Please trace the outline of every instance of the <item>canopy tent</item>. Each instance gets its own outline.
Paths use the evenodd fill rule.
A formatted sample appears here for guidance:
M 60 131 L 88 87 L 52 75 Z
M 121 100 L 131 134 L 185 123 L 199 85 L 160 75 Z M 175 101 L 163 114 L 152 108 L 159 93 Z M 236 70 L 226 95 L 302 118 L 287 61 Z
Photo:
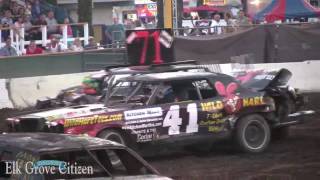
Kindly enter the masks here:
M 264 17 L 267 22 L 273 22 L 277 20 L 282 20 L 298 18 L 308 17 L 315 17 L 320 16 L 320 9 L 313 7 L 310 3 L 305 0 L 273 0 L 268 6 L 261 11 L 257 13 L 254 17 L 255 20 L 260 20 L 260 21 L 264 19 Z
M 201 5 L 203 6 L 192 7 L 188 8 L 184 8 L 184 12 L 186 13 L 195 12 L 203 11 L 212 12 L 217 12 L 222 10 L 222 8 L 215 7 L 206 5 Z

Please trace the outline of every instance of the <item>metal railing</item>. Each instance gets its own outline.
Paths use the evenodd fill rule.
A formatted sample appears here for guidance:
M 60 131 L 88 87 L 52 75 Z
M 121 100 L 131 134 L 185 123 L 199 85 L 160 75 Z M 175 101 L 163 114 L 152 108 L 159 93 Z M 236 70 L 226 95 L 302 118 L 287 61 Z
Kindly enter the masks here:
M 10 28 L 0 28 L 0 48 L 2 48 L 5 44 L 6 43 L 2 41 L 2 33 L 5 31 L 10 31 L 9 36 L 11 38 L 11 42 L 12 46 L 16 49 L 18 55 L 22 55 L 25 51 L 25 46 L 29 44 L 30 44 L 30 40 L 26 40 L 26 31 L 24 27 L 20 28 L 16 28 L 12 27 Z M 89 40 L 89 28 L 88 23 L 76 23 L 72 24 L 58 24 L 57 27 L 62 28 L 62 36 L 61 40 L 63 44 L 67 46 L 68 42 L 74 41 L 75 37 L 68 37 L 68 26 L 73 26 L 79 27 L 83 27 L 79 29 L 83 29 L 82 36 L 76 37 L 78 38 L 82 41 L 84 41 L 84 45 L 87 45 Z M 48 39 L 48 29 L 46 25 L 42 25 L 40 26 L 31 26 L 31 28 L 40 28 L 41 30 L 41 39 L 39 40 L 35 40 L 36 45 L 42 45 L 44 48 L 50 41 L 50 39 Z
M 279 23 L 259 24 L 241 25 L 237 25 L 217 26 L 207 26 L 189 27 L 177 28 L 173 30 L 175 35 L 178 36 L 194 36 L 213 35 L 223 35 L 232 33 L 256 27 L 267 26 L 274 26 L 279 27 L 285 25 L 296 26 L 300 26 L 302 27 L 308 25 L 320 24 L 320 22 L 301 22 L 297 23 L 291 22 L 285 22 L 287 23 L 283 23 L 277 24 Z

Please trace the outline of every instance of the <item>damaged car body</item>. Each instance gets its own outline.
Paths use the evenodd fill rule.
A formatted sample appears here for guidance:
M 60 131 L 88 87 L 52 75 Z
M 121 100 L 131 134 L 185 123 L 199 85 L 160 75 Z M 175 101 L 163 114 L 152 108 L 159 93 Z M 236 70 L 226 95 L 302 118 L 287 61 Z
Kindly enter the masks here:
M 119 79 L 116 83 L 108 88 L 105 105 L 86 105 L 71 107 L 53 111 L 65 111 L 64 115 L 55 117 L 55 113 L 51 111 L 45 112 L 47 116 L 39 116 L 33 114 L 7 119 L 10 131 L 27 131 L 38 132 L 45 131 L 72 134 L 83 134 L 115 141 L 137 149 L 154 144 L 180 141 L 185 142 L 190 142 L 203 140 L 208 142 L 217 138 L 234 138 L 240 151 L 255 153 L 265 151 L 270 141 L 271 135 L 282 131 L 290 125 L 302 122 L 304 116 L 311 114 L 314 111 L 301 111 L 305 100 L 295 89 L 290 88 L 287 84 L 292 74 L 286 68 L 278 71 L 264 72 L 258 73 L 243 81 L 224 74 L 208 72 L 167 72 L 140 74 Z M 25 129 L 24 125 L 29 121 L 34 121 L 33 126 Z

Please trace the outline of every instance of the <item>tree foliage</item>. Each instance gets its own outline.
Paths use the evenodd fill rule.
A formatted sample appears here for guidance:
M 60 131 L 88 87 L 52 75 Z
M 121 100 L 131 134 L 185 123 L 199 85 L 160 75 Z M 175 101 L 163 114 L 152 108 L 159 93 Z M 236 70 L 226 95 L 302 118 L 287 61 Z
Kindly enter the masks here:
M 92 0 L 78 0 L 78 22 L 87 22 L 89 25 L 89 31 L 91 35 L 93 34 L 92 25 Z
M 57 0 L 46 0 L 47 2 L 53 5 L 57 5 Z
M 78 10 L 79 22 L 88 22 L 90 26 L 92 23 L 92 0 L 78 0 Z

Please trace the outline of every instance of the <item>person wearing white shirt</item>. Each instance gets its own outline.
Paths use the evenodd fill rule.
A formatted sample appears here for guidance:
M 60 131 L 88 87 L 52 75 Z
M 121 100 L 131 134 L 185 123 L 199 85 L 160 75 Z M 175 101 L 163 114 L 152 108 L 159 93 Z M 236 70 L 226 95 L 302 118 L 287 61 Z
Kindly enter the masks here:
M 225 20 L 221 19 L 220 15 L 219 14 L 215 14 L 214 17 L 213 21 L 212 19 L 211 29 L 211 33 L 213 34 L 217 34 L 219 35 L 225 32 L 225 26 L 227 26 L 227 24 Z

